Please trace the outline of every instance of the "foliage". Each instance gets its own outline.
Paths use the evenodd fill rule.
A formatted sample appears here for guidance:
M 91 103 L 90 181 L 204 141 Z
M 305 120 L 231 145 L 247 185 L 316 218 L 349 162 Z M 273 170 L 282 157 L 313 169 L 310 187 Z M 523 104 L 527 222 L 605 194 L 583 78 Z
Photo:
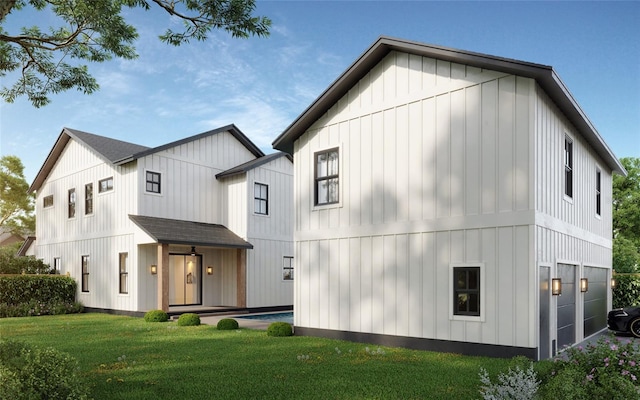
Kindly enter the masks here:
M 292 327 L 289 323 L 285 322 L 273 322 L 268 326 L 267 331 L 268 336 L 280 337 L 291 336 L 293 335 Z
M 82 312 L 83 306 L 75 301 L 77 283 L 71 278 L 66 276 L 50 275 L 0 275 L 0 317 L 16 317 L 44 315 L 52 315 Z
M 35 231 L 35 217 L 33 213 L 33 195 L 28 193 L 29 186 L 24 176 L 24 166 L 18 156 L 6 155 L 0 158 L 0 226 L 7 231 L 23 235 Z M 2 43 L 0 40 L 0 78 L 2 75 L 3 56 L 2 53 Z M 0 36 L 2 31 L 0 26 Z
M 634 346 L 633 342 L 622 343 L 613 336 L 611 339 L 604 337 L 599 339 L 597 343 L 590 343 L 586 348 L 578 347 L 567 348 L 554 363 L 554 367 L 549 375 L 543 378 L 540 394 L 542 398 L 567 399 L 624 399 L 637 398 L 640 394 L 640 386 L 638 380 L 640 376 L 640 350 Z
M 239 328 L 239 324 L 238 323 L 235 319 L 229 318 L 224 318 L 220 320 L 219 320 L 216 326 L 218 330 L 234 330 Z
M 533 367 L 533 362 L 529 366 L 525 371 L 518 365 L 513 370 L 510 366 L 507 373 L 500 373 L 497 378 L 497 383 L 492 383 L 489 375 L 485 369 L 481 367 L 480 380 L 483 385 L 480 390 L 484 400 L 499 400 L 508 399 L 525 400 L 534 399 L 539 387 L 539 382 Z
M 52 272 L 50 266 L 42 261 L 31 256 L 17 256 L 16 254 L 22 243 L 15 243 L 7 246 L 0 247 L 0 274 L 48 274 Z
M 79 377 L 76 372 L 78 365 L 77 361 L 69 355 L 52 348 L 40 348 L 14 341 L 0 341 L 0 398 L 17 400 L 26 399 L 87 399 L 87 393 L 86 386 Z
M 165 311 L 157 309 L 158 310 L 152 310 L 147 312 L 144 316 L 144 320 L 147 322 L 167 322 L 169 318 L 168 314 Z
M 197 326 L 201 324 L 201 322 L 200 318 L 197 314 L 193 313 L 185 313 L 180 315 L 178 319 L 177 324 L 179 326 Z
M 0 318 L 15 317 L 40 316 L 45 315 L 54 315 L 78 313 L 82 312 L 84 308 L 82 304 L 77 302 L 61 302 L 47 303 L 31 300 L 27 302 L 18 304 L 0 303 Z
M 482 366 L 493 376 L 509 367 L 509 360 L 383 347 L 384 355 L 370 355 L 364 348 L 377 349 L 375 345 L 312 337 L 296 336 L 279 341 L 267 336 L 265 331 L 249 329 L 219 330 L 207 325 L 179 330 L 175 322 L 164 324 L 148 324 L 143 319 L 117 315 L 85 313 L 81 314 L 46 317 L 5 319 L 0 324 L 0 337 L 17 339 L 40 346 L 53 346 L 72 355 L 77 359 L 93 398 L 110 400 L 167 398 L 186 399 L 206 399 L 215 394 L 215 399 L 275 399 L 289 397 L 303 400 L 308 399 L 469 399 L 478 398 L 479 381 L 476 374 Z M 125 353 L 128 366 L 115 359 Z
M 618 175 L 613 175 L 613 190 L 612 194 L 613 202 L 613 252 L 614 260 L 613 267 L 618 272 L 636 272 L 640 261 L 640 158 L 628 157 L 620 160 L 629 174 L 625 177 Z
M 615 274 L 614 278 L 615 282 L 615 286 L 613 290 L 613 308 L 620 308 L 634 306 L 640 306 L 640 274 Z
M 94 77 L 89 74 L 87 66 L 78 64 L 84 62 L 102 62 L 114 58 L 133 59 L 137 57 L 133 44 L 139 35 L 134 27 L 126 22 L 127 9 L 139 8 L 150 10 L 153 4 L 168 13 L 172 19 L 183 22 L 185 30 L 176 32 L 169 28 L 159 39 L 171 45 L 180 45 L 193 39 L 205 41 L 212 30 L 222 30 L 237 38 L 246 38 L 250 35 L 268 36 L 271 22 L 267 17 L 252 17 L 256 0 L 77 0 L 71 1 L 49 0 L 4 0 L 0 8 L 0 24 L 4 23 L 11 17 L 20 18 L 20 11 L 31 6 L 35 11 L 46 12 L 58 18 L 59 27 L 26 26 L 22 28 L 20 33 L 9 33 L 0 25 L 0 77 L 12 71 L 19 71 L 20 76 L 11 88 L 2 87 L 0 94 L 6 102 L 12 103 L 17 97 L 25 95 L 36 108 L 50 103 L 49 95 L 74 88 L 86 94 L 94 93 L 100 87 Z

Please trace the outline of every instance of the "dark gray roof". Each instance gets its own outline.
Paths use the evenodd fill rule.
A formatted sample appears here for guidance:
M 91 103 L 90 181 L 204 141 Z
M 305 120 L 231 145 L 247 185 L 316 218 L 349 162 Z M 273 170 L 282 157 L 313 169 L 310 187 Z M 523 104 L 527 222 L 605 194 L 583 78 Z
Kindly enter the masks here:
M 228 248 L 252 249 L 253 245 L 238 236 L 223 225 L 179 220 L 135 215 L 129 215 L 129 218 L 146 233 L 159 243 L 188 245 L 193 246 L 206 246 Z
M 149 147 L 135 144 L 102 136 L 97 135 L 69 128 L 65 128 L 65 131 L 73 138 L 85 144 L 100 154 L 107 161 L 113 163 L 127 156 L 150 149 Z
M 626 171 L 579 106 L 552 67 L 538 64 L 427 44 L 382 36 L 368 49 L 313 102 L 302 114 L 295 119 L 273 143 L 273 148 L 293 154 L 293 143 L 316 121 L 392 50 L 398 51 L 477 67 L 535 79 L 539 84 L 598 154 L 613 171 L 626 175 Z
M 276 152 L 265 156 L 252 160 L 230 169 L 217 174 L 215 175 L 216 179 L 226 178 L 232 176 L 245 173 L 250 170 L 258 167 L 281 157 L 287 157 L 292 163 L 292 158 L 289 154 L 282 152 Z

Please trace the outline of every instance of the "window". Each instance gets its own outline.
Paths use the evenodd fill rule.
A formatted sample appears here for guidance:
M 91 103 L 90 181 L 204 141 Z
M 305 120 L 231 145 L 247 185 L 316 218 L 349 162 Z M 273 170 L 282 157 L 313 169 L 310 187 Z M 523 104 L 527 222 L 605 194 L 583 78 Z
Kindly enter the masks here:
M 68 192 L 68 218 L 72 218 L 75 217 L 76 196 L 75 189 L 70 189 Z
M 570 138 L 565 137 L 564 150 L 564 189 L 564 194 L 570 198 L 574 197 L 573 196 L 573 149 L 572 151 L 573 144 Z
M 339 202 L 339 150 L 335 148 L 315 154 L 315 205 L 335 204 Z
M 294 276 L 293 257 L 289 256 L 285 256 L 283 260 L 283 280 L 294 280 Z
M 45 208 L 54 206 L 53 205 L 53 195 L 48 195 L 50 196 L 45 196 L 43 199 L 43 207 Z
M 119 294 L 128 294 L 128 276 L 127 267 L 128 253 L 119 253 Z
M 54 260 L 53 265 L 53 269 L 52 273 L 55 274 L 61 274 L 61 258 L 59 257 L 55 257 Z
M 88 255 L 84 255 L 81 260 L 82 268 L 82 280 L 81 287 L 82 292 L 89 292 L 89 257 Z
M 161 193 L 161 174 L 156 172 L 146 171 L 146 191 L 152 193 Z
M 596 177 L 595 188 L 596 186 L 595 195 L 595 199 L 596 203 L 595 207 L 596 215 L 600 216 L 601 214 L 601 171 L 598 169 L 596 169 Z
M 108 191 L 113 190 L 113 177 L 108 177 L 110 178 L 106 178 L 99 181 L 99 193 L 107 192 Z
M 258 183 L 254 183 L 254 212 L 257 214 L 268 215 L 268 186 L 264 184 Z
M 94 184 L 90 183 L 85 185 L 85 215 L 94 213 L 93 212 L 93 185 Z
M 454 267 L 453 272 L 454 296 L 453 300 L 454 304 L 453 315 L 474 316 L 480 316 L 480 267 Z

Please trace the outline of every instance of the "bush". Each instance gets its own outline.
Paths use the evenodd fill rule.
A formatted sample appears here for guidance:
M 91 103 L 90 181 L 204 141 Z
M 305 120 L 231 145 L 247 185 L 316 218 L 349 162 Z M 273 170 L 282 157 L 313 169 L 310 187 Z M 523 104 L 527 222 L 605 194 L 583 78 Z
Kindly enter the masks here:
M 533 368 L 533 363 L 529 362 L 529 366 L 525 371 L 517 364 L 513 370 L 510 366 L 506 374 L 499 374 L 497 378 L 498 383 L 492 383 L 485 369 L 481 369 L 480 378 L 482 385 L 480 390 L 484 400 L 518 399 L 521 400 L 529 400 L 535 398 L 540 383 L 537 379 L 537 375 Z
M 67 354 L 51 348 L 40 349 L 20 342 L 12 341 L 0 341 L 0 398 L 21 400 L 26 399 L 86 399 L 88 393 L 85 385 L 76 374 L 78 364 L 76 360 Z
M 147 312 L 144 316 L 144 320 L 147 322 L 164 322 L 168 321 L 169 317 L 167 313 L 165 311 L 161 310 L 152 310 Z
M 13 317 L 37 316 L 46 315 L 55 315 L 75 313 L 81 313 L 84 308 L 82 304 L 78 302 L 68 303 L 46 303 L 32 300 L 28 302 L 20 304 L 12 304 L 0 303 L 0 318 Z
M 270 336 L 279 337 L 292 336 L 293 334 L 292 326 L 286 322 L 272 322 L 268 327 L 267 331 L 267 335 Z
M 40 260 L 32 256 L 16 256 L 16 254 L 22 244 L 23 243 L 16 243 L 16 244 L 0 247 L 0 274 L 47 274 L 51 273 L 51 267 Z
M 219 320 L 217 324 L 217 329 L 220 330 L 234 330 L 239 328 L 239 324 L 238 323 L 235 319 L 229 318 L 225 318 L 220 320 Z
M 197 314 L 193 313 L 186 313 L 179 316 L 177 323 L 180 326 L 197 326 L 201 324 L 200 318 Z
M 75 280 L 67 276 L 51 275 L 6 275 L 0 277 L 0 317 L 15 317 L 45 315 L 52 315 L 82 312 L 83 306 L 75 301 L 77 284 Z
M 615 274 L 614 277 L 615 283 L 615 287 L 613 290 L 613 308 L 620 308 L 634 306 L 640 306 L 640 274 Z

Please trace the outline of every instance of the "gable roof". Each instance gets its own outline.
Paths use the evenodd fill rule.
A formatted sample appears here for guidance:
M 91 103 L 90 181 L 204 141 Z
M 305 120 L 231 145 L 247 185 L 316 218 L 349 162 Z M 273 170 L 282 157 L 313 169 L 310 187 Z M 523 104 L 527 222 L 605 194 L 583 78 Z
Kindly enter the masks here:
M 256 159 L 252 160 L 230 169 L 216 174 L 216 179 L 220 179 L 229 177 L 245 173 L 253 169 L 270 162 L 281 157 L 287 157 L 292 163 L 293 161 L 292 157 L 288 153 L 280 152 L 275 152 Z
M 27 253 L 32 244 L 35 242 L 36 238 L 35 236 L 28 236 L 16 253 L 17 256 L 26 256 Z
M 107 163 L 114 165 L 122 165 L 142 157 L 209 136 L 224 132 L 228 132 L 247 148 L 255 157 L 261 157 L 265 154 L 245 135 L 233 124 L 225 126 L 153 148 L 93 134 L 65 127 L 61 133 L 35 178 L 29 189 L 30 193 L 37 190 L 41 187 L 71 138 L 82 143 L 94 151 L 102 159 Z
M 174 244 L 180 244 L 194 246 L 207 246 L 229 248 L 252 249 L 253 245 L 238 236 L 226 227 L 222 225 L 153 217 L 133 215 L 129 215 L 129 218 L 146 233 L 159 243 Z
M 293 143 L 316 121 L 391 51 L 396 51 L 453 62 L 530 78 L 534 79 L 550 97 L 569 120 L 581 133 L 587 142 L 591 145 L 612 171 L 626 175 L 626 171 L 584 113 L 552 67 L 533 63 L 433 45 L 389 37 L 381 36 L 300 115 L 273 142 L 273 148 L 293 154 Z

